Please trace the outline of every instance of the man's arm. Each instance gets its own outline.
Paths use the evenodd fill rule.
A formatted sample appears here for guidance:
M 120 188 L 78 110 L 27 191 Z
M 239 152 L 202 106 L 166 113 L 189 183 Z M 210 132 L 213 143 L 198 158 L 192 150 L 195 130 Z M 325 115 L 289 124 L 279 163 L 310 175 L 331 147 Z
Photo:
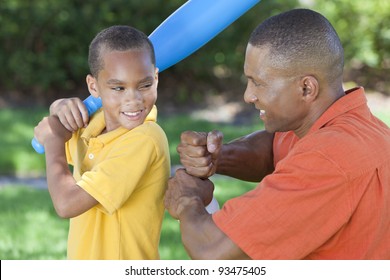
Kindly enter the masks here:
M 213 221 L 211 216 L 205 209 L 205 205 L 207 205 L 211 199 L 214 186 L 208 179 L 202 179 L 189 175 L 182 169 L 177 171 L 174 177 L 169 180 L 168 187 L 165 198 L 165 206 L 171 215 L 180 221 L 182 240 L 185 248 L 187 252 L 192 259 L 248 259 L 248 256 L 217 227 Z
M 274 134 L 271 134 L 263 130 L 264 131 L 258 131 L 243 137 L 237 139 L 223 145 L 217 162 L 216 173 L 247 181 L 255 182 L 259 182 L 267 175 L 274 171 L 273 152 L 273 144 Z
M 183 210 L 180 215 L 180 226 L 183 243 L 187 252 L 192 259 L 230 259 L 234 260 L 243 259 L 250 259 L 237 245 L 216 226 L 212 219 L 212 216 L 204 211 L 204 204 L 197 201 L 193 201 L 183 206 Z
M 263 177 L 273 172 L 274 168 L 273 159 L 273 141 L 274 135 L 264 131 L 258 131 L 230 142 L 226 144 L 222 144 L 223 136 L 221 132 L 215 131 L 207 133 L 201 132 L 186 131 L 181 134 L 181 142 L 178 146 L 177 150 L 180 156 L 181 162 L 189 174 L 202 178 L 207 178 L 216 173 L 233 177 L 241 180 L 257 182 L 261 181 Z
M 49 192 L 51 196 L 55 210 L 60 217 L 65 218 L 69 218 L 77 216 L 85 212 L 98 203 L 94 198 L 77 185 L 75 180 L 69 169 L 66 158 L 65 149 L 65 142 L 71 137 L 71 133 L 61 124 L 57 117 L 51 116 L 42 120 L 35 129 L 35 137 L 45 146 L 46 166 L 46 173 Z

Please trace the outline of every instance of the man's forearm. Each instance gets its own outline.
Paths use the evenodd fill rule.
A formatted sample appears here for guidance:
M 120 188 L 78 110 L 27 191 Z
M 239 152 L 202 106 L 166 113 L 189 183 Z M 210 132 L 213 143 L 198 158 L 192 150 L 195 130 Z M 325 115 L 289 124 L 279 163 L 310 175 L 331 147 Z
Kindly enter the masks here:
M 219 174 L 225 175 L 246 181 L 257 182 L 261 181 L 265 176 L 273 172 L 274 168 L 273 161 L 273 153 L 272 151 L 274 135 L 264 131 L 259 131 L 235 140 L 223 145 L 218 161 L 217 172 Z
M 183 208 L 179 218 L 183 244 L 187 252 L 192 259 L 248 259 L 248 256 L 227 237 L 215 224 L 211 215 L 206 212 L 203 204 L 200 199 L 191 199 Z

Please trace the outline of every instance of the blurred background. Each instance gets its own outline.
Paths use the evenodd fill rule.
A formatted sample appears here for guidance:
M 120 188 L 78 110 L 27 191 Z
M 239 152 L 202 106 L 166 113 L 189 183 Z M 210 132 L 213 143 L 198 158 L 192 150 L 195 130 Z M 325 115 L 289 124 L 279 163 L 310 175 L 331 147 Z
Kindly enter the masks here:
M 69 0 L 65 1 L 47 0 L 0 0 L 0 125 L 2 129 L 0 136 L 0 259 L 61 259 L 65 257 L 66 245 L 67 221 L 59 219 L 54 213 L 45 185 L 45 166 L 44 157 L 35 153 L 30 144 L 34 127 L 44 115 L 48 115 L 48 107 L 55 99 L 76 96 L 84 99 L 89 95 L 85 83 L 85 76 L 89 73 L 87 61 L 89 43 L 101 29 L 118 24 L 131 25 L 149 34 L 174 11 L 187 1 L 181 0 L 105 0 Z M 390 0 L 335 0 L 331 1 L 309 0 L 263 0 L 191 56 L 160 73 L 158 105 L 160 114 L 159 122 L 168 135 L 173 166 L 179 165 L 176 149 L 180 134 L 183 130 L 222 130 L 227 141 L 263 127 L 252 107 L 243 103 L 243 96 L 246 80 L 243 76 L 244 53 L 249 35 L 256 26 L 268 17 L 293 8 L 310 8 L 319 12 L 328 18 L 338 32 L 345 49 L 345 89 L 360 85 L 365 87 L 370 106 L 374 113 L 390 125 Z M 181 245 L 178 224 L 166 217 L 161 243 L 162 259 L 183 259 L 187 257 Z M 216 195 L 221 203 L 255 186 L 221 177 L 215 177 Z M 226 191 L 227 184 L 232 186 L 233 191 Z
M 182 0 L 109 0 L 69 0 L 65 1 L 45 0 L 0 0 L 0 22 L 1 26 L 0 39 L 1 50 L 0 55 L 0 103 L 2 107 L 8 106 L 25 105 L 31 106 L 42 105 L 46 106 L 59 97 L 74 96 L 86 97 L 85 75 L 89 73 L 87 62 L 88 48 L 90 42 L 99 31 L 111 25 L 120 24 L 131 25 L 149 34 L 176 9 L 186 2 Z M 245 81 L 241 80 L 245 47 L 250 33 L 261 21 L 270 16 L 295 7 L 307 7 L 319 11 L 329 19 L 337 31 L 345 47 L 346 65 L 345 81 L 358 83 L 369 89 L 390 95 L 390 85 L 389 73 L 390 65 L 390 2 L 385 0 L 340 0 L 326 1 L 304 0 L 263 0 L 193 55 L 167 70 L 161 76 L 160 99 L 175 104 L 202 103 L 209 96 L 230 93 L 231 97 L 240 99 Z

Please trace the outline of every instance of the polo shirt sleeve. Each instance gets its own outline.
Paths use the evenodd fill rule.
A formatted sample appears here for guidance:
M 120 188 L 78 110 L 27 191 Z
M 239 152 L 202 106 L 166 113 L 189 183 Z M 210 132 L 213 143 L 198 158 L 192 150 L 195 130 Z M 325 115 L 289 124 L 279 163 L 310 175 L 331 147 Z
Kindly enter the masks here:
M 155 162 L 158 157 L 161 157 L 161 151 L 158 144 L 159 139 L 155 139 L 152 135 L 145 134 L 143 130 L 138 132 L 134 131 L 125 138 L 117 141 L 107 156 L 90 171 L 85 172 L 77 183 L 81 187 L 94 197 L 101 204 L 97 206 L 104 212 L 111 214 L 120 208 L 140 186 L 145 187 L 146 176 L 153 176 L 149 171 L 149 167 Z
M 346 178 L 341 169 L 333 162 L 320 153 L 315 151 L 291 154 L 278 163 L 274 173 L 264 178 L 257 188 L 241 196 L 228 201 L 221 210 L 213 214 L 213 220 L 220 229 L 247 254 L 254 259 L 302 259 L 325 242 L 339 230 L 348 220 L 351 214 L 351 208 L 346 189 Z
M 68 165 L 74 165 L 74 163 L 71 152 L 70 152 L 73 147 L 73 146 L 77 145 L 77 140 L 79 136 L 79 130 L 72 134 L 72 136 L 65 144 L 65 153 Z

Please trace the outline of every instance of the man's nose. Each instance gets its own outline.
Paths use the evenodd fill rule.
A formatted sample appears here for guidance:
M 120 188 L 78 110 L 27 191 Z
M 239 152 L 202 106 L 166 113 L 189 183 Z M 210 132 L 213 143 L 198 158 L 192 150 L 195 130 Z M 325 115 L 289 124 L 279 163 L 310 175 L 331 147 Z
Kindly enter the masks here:
M 258 100 L 256 96 L 256 95 L 253 94 L 249 84 L 248 84 L 244 93 L 244 101 L 249 104 L 252 103 L 256 102 Z

